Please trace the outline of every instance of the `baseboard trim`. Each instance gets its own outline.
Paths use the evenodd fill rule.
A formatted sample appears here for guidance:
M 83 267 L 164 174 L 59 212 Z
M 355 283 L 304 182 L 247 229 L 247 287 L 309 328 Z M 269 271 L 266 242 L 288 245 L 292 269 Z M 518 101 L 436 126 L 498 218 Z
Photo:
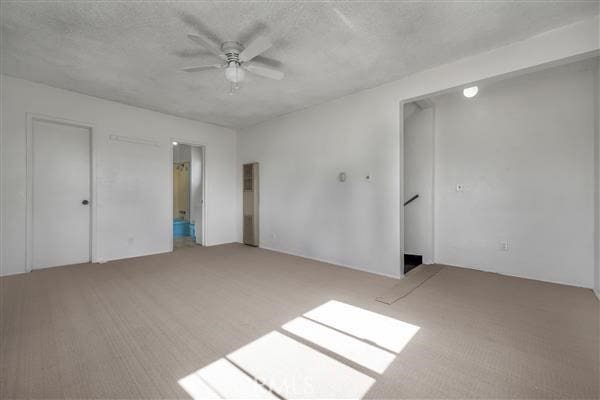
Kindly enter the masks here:
M 150 252 L 149 252 L 141 254 L 132 255 L 123 257 L 111 258 L 104 258 L 98 259 L 95 263 L 103 264 L 115 261 L 125 260 L 144 257 L 157 255 L 170 253 L 173 251 L 169 250 L 164 251 Z
M 112 262 L 150 256 L 172 253 L 175 250 L 165 250 L 167 251 L 150 252 L 142 254 L 133 255 L 124 257 L 110 258 L 99 257 L 94 261 L 90 261 L 90 263 L 95 264 L 104 264 Z M 29 273 L 33 271 L 21 271 L 5 273 L 1 267 L 0 269 L 0 278 L 4 277 Z M 224 245 L 239 242 L 224 242 L 222 243 L 217 243 L 209 245 L 204 245 L 204 247 L 209 247 L 213 246 Z M 56 268 L 54 267 L 42 268 L 45 269 Z M 62 265 L 56 267 L 63 267 Z
M 512 277 L 531 280 L 548 283 L 561 285 L 580 288 L 595 290 L 590 286 L 584 286 L 580 284 L 568 282 L 554 280 L 548 279 L 541 279 L 540 277 L 524 275 L 513 274 L 504 272 L 500 272 L 496 270 L 483 268 L 483 267 L 463 265 L 458 265 L 440 261 L 436 261 L 435 264 L 441 264 L 446 265 L 452 267 L 462 268 L 475 270 L 483 272 L 492 273 L 504 276 Z
M 4 270 L 2 269 L 0 269 L 0 278 L 24 274 L 29 273 L 24 271 L 20 271 L 14 272 L 15 271 L 8 272 L 4 272 Z
M 397 276 L 380 272 L 377 272 L 354 266 L 346 264 L 342 264 L 338 262 L 319 258 L 316 257 L 312 257 L 301 254 L 263 246 L 260 246 L 261 249 L 267 250 L 280 253 L 303 258 L 315 261 L 326 263 L 331 265 L 350 269 L 372 274 L 394 279 L 401 279 L 402 277 L 398 275 Z

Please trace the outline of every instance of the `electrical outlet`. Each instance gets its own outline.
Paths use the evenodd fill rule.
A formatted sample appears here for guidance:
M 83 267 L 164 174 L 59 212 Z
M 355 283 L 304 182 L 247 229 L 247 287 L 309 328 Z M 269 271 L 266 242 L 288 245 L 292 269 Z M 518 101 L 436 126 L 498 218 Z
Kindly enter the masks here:
M 464 186 L 461 184 L 457 184 L 456 187 L 456 191 L 458 192 L 462 192 L 464 190 Z
M 508 251 L 509 249 L 509 245 L 507 241 L 501 241 L 500 244 L 500 250 L 503 251 Z

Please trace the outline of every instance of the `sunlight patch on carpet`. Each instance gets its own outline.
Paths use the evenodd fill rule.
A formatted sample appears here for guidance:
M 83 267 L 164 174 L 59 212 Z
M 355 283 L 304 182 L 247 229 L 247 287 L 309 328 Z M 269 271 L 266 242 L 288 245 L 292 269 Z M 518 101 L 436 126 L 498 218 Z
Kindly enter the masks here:
M 402 321 L 338 301 L 332 300 L 281 326 L 282 331 L 272 331 L 216 361 L 178 380 L 179 385 L 194 399 L 278 399 L 362 399 L 376 382 L 375 377 L 383 373 L 417 332 L 419 327 Z M 373 372 L 368 374 L 322 352 L 323 348 L 353 365 L 358 365 Z M 300 342 L 298 338 L 313 344 L 316 348 Z
M 332 300 L 304 314 L 304 316 L 308 318 L 348 334 L 379 346 L 395 353 L 399 353 L 419 330 L 418 326 L 414 325 L 389 317 L 341 302 Z
M 314 322 L 302 317 L 299 317 L 282 326 L 283 329 L 293 334 L 341 356 L 353 362 L 380 374 L 384 372 L 389 365 L 395 358 L 395 354 L 320 324 Z

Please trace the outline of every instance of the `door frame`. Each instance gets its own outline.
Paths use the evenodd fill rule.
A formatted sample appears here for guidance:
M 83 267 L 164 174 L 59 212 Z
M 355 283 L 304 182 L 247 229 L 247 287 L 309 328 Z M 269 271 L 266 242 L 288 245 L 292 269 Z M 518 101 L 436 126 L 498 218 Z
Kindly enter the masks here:
M 169 206 L 170 223 L 169 227 L 171 234 L 169 235 L 170 239 L 170 248 L 172 253 L 174 250 L 174 243 L 172 231 L 173 227 L 173 150 L 174 146 L 172 142 L 176 142 L 180 145 L 188 145 L 194 147 L 200 147 L 201 151 L 201 177 L 202 199 L 202 210 L 201 217 L 202 219 L 200 229 L 202 239 L 200 244 L 206 247 L 207 240 L 206 217 L 207 213 L 206 176 L 207 178 L 206 169 L 206 149 L 207 145 L 200 143 L 191 141 L 184 139 L 170 138 L 169 145 L 170 154 L 169 155 L 169 188 L 168 192 L 170 195 L 169 200 L 170 208 Z M 191 184 L 190 186 L 190 194 L 191 192 Z M 190 211 L 191 209 L 191 201 L 190 203 Z
M 429 184 L 431 188 L 431 206 L 428 211 L 431 217 L 431 234 L 428 240 L 430 247 L 430 260 L 433 265 L 436 259 L 435 252 L 436 220 L 436 155 L 436 140 L 437 140 L 435 120 L 436 116 L 436 107 L 432 104 L 432 128 L 431 139 L 432 145 L 431 151 L 432 157 L 431 163 L 432 175 Z M 406 155 L 405 142 L 406 137 L 405 132 L 404 106 L 414 101 L 409 99 L 400 103 L 402 116 L 401 125 L 401 135 L 400 139 L 401 143 L 402 173 L 402 177 L 401 190 L 402 196 L 400 197 L 402 210 L 401 209 L 402 221 L 402 245 L 401 262 L 402 274 L 404 274 L 405 265 L 404 264 L 404 255 L 406 254 L 405 241 L 406 234 L 405 217 L 406 208 L 403 205 L 406 200 L 406 193 L 405 189 L 406 181 L 406 170 L 405 166 L 406 162 L 405 155 Z M 418 99 L 424 99 L 434 97 L 435 93 L 429 96 L 423 96 Z
M 96 207 L 97 199 L 96 158 L 96 128 L 94 124 L 63 118 L 36 113 L 27 112 L 26 116 L 26 224 L 25 228 L 26 234 L 26 272 L 32 272 L 33 246 L 33 133 L 33 126 L 34 122 L 39 121 L 88 129 L 90 133 L 90 226 L 90 262 L 97 262 L 97 209 Z

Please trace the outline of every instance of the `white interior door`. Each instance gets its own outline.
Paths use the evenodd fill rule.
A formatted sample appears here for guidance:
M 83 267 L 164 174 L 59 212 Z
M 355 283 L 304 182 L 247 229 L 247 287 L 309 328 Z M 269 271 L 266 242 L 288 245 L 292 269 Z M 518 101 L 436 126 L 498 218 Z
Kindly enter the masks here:
M 191 169 L 190 202 L 191 216 L 195 226 L 196 243 L 201 245 L 204 243 L 203 232 L 203 208 L 204 204 L 203 197 L 203 149 L 199 146 L 191 146 Z
M 90 189 L 91 173 L 91 131 L 86 128 L 45 121 L 33 121 L 32 130 L 32 237 L 32 269 L 89 262 L 91 258 L 90 233 L 91 219 Z

